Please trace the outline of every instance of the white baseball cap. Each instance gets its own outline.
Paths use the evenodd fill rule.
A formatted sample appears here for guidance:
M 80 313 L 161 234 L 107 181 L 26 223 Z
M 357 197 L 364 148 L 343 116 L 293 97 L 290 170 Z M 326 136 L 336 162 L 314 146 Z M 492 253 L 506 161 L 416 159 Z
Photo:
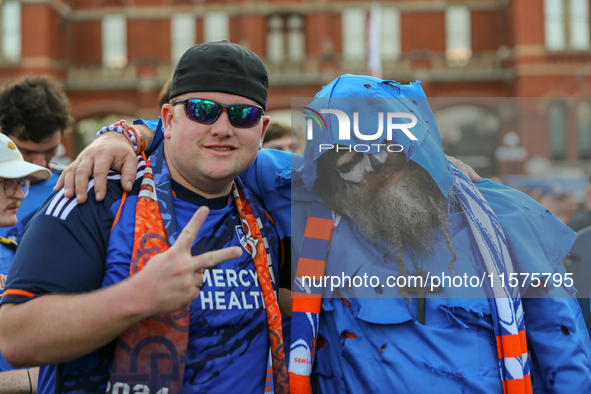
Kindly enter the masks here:
M 0 178 L 8 179 L 33 178 L 36 180 L 41 180 L 48 179 L 51 175 L 51 171 L 44 167 L 30 163 L 25 161 L 22 155 L 12 140 L 4 134 L 0 133 Z

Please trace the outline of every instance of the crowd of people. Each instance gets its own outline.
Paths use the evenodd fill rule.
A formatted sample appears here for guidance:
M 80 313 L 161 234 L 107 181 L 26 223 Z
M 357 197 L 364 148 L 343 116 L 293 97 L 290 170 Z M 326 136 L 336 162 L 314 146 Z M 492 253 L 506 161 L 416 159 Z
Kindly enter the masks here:
M 231 42 L 221 41 L 193 46 L 181 57 L 161 96 L 161 118 L 156 120 L 123 121 L 100 130 L 95 141 L 57 178 L 48 164 L 71 121 L 64 93 L 55 82 L 43 77 L 28 77 L 4 87 L 0 95 L 0 182 L 5 187 L 0 197 L 1 257 L 0 351 L 7 362 L 0 361 L 0 393 L 232 393 L 369 393 L 397 391 L 407 393 L 582 393 L 591 390 L 591 342 L 563 262 L 577 235 L 537 201 L 516 190 L 479 177 L 463 164 L 445 156 L 433 114 L 419 82 L 405 85 L 366 76 L 342 75 L 320 90 L 308 107 L 313 138 L 304 147 L 288 126 L 274 122 L 265 114 L 269 87 L 266 66 L 252 51 Z M 412 125 L 390 123 L 387 132 L 371 134 L 372 127 L 360 114 L 392 113 L 412 119 Z M 443 274 L 455 278 L 483 278 L 478 286 L 433 286 L 433 277 Z M 497 282 L 515 275 L 527 277 L 517 287 Z M 539 286 L 534 277 L 543 274 L 562 281 Z M 306 277 L 324 278 L 324 286 L 310 285 Z M 340 127 L 344 118 L 356 120 L 351 130 Z M 389 286 L 390 278 L 404 278 L 405 285 Z M 410 276 L 421 279 L 421 285 L 406 284 Z M 371 277 L 369 285 L 350 284 Z

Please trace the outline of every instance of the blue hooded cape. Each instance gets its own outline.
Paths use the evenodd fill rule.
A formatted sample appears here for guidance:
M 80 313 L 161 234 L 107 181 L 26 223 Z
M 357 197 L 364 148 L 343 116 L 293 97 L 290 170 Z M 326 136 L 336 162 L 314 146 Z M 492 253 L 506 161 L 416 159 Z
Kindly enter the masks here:
M 490 306 L 483 289 L 445 287 L 437 294 L 427 294 L 425 302 L 425 325 L 417 323 L 417 300 L 401 297 L 397 288 L 363 286 L 358 288 L 343 286 L 323 300 L 318 345 L 313 373 L 317 392 L 328 393 L 502 393 Z M 351 140 L 342 140 L 336 116 L 320 110 L 333 108 L 347 112 L 353 121 L 353 112 L 375 111 L 413 113 L 418 123 L 410 130 L 417 140 L 412 140 L 400 130 L 392 130 L 392 141 L 403 146 L 406 156 L 427 170 L 448 200 L 451 243 L 457 255 L 453 268 L 460 275 L 481 276 L 473 254 L 479 253 L 462 213 L 453 203 L 453 180 L 432 113 L 419 82 L 406 85 L 365 76 L 343 75 L 323 88 L 308 108 L 321 114 L 327 123 L 313 121 L 312 139 L 307 144 L 303 157 L 262 149 L 251 167 L 240 176 L 246 186 L 258 196 L 275 221 L 280 237 L 292 237 L 292 261 L 296 262 L 311 201 L 322 201 L 313 191 L 320 144 L 381 144 L 387 131 L 373 141 L 360 138 L 351 130 Z M 528 279 L 521 289 L 530 356 L 533 393 L 582 393 L 591 391 L 591 342 L 572 288 L 550 286 L 546 289 L 531 287 Z M 564 277 L 565 271 L 561 262 L 577 236 L 547 210 L 523 193 L 484 179 L 477 187 L 496 214 L 506 236 L 515 271 L 519 273 L 557 273 Z M 399 275 L 396 252 L 381 243 L 376 244 L 362 235 L 350 220 L 344 218 L 333 232 L 325 275 L 358 277 Z M 429 261 L 415 262 L 405 253 L 404 260 L 410 275 L 421 268 L 426 272 L 451 274 L 448 270 L 451 254 L 444 239 L 437 239 Z M 366 124 L 360 115 L 359 128 L 365 135 L 374 134 L 378 126 L 375 117 Z M 377 153 L 377 148 L 373 147 L 365 153 Z
M 417 300 L 401 298 L 397 288 L 348 287 L 344 286 L 323 301 L 314 375 L 318 393 L 363 393 L 390 392 L 413 393 L 502 393 L 490 307 L 482 288 L 443 288 L 439 294 L 427 294 L 425 325 L 417 323 Z M 458 256 L 453 268 L 460 275 L 481 276 L 473 255 L 478 252 L 461 211 L 453 203 L 453 180 L 432 112 L 419 83 L 405 85 L 364 76 L 343 75 L 324 87 L 306 109 L 307 114 L 321 113 L 320 123 L 313 120 L 312 140 L 307 141 L 304 157 L 292 157 L 291 165 L 281 153 L 262 150 L 253 165 L 241 178 L 254 183 L 266 206 L 278 226 L 292 225 L 283 232 L 292 237 L 296 262 L 311 201 L 322 201 L 313 191 L 321 144 L 346 145 L 365 144 L 372 147 L 365 153 L 378 153 L 375 144 L 386 143 L 386 130 L 375 140 L 360 139 L 352 130 L 353 114 L 373 111 L 414 113 L 417 119 L 416 125 L 410 130 L 417 140 L 412 140 L 400 130 L 393 130 L 392 141 L 403 146 L 407 157 L 427 170 L 450 203 L 448 218 L 451 226 L 452 245 Z M 546 290 L 530 287 L 527 279 L 522 289 L 527 334 L 531 358 L 531 373 L 534 392 L 587 392 L 591 387 L 590 357 L 591 344 L 572 288 L 550 287 Z M 576 236 L 552 214 L 525 194 L 484 179 L 477 187 L 496 214 L 504 230 L 516 273 L 565 273 L 562 263 Z M 335 230 L 328 255 L 325 275 L 359 277 L 399 275 L 395 251 L 382 244 L 377 245 L 360 233 L 350 220 L 342 220 Z M 452 275 L 448 270 L 451 254 L 444 239 L 438 239 L 430 260 L 422 262 L 422 270 Z M 321 109 L 338 109 L 348 114 L 351 121 L 351 140 L 341 138 L 337 116 L 331 113 L 322 113 Z M 378 127 L 376 117 L 359 117 L 359 130 L 366 135 L 374 134 Z M 416 272 L 411 256 L 405 254 L 406 268 L 412 274 Z M 293 200 L 290 209 L 285 204 L 286 196 Z

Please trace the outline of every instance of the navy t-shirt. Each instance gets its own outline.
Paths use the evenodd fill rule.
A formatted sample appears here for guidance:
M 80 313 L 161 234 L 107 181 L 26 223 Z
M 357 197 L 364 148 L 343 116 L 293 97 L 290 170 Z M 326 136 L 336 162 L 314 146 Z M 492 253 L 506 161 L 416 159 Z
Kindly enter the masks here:
M 120 175 L 111 173 L 105 202 L 96 202 L 91 190 L 87 204 L 78 205 L 75 199 L 66 199 L 60 191 L 40 209 L 25 232 L 12 266 L 2 303 L 20 303 L 48 293 L 80 293 L 112 285 L 128 277 L 134 234 L 135 206 L 141 180 L 138 175 L 133 191 L 128 194 L 117 223 L 111 231 L 114 219 L 121 204 L 122 190 L 119 184 Z M 190 328 L 183 388 L 183 393 L 226 393 L 235 391 L 238 386 L 243 393 L 262 393 L 265 389 L 269 344 L 264 303 L 253 260 L 245 248 L 242 256 L 222 263 L 204 273 L 205 283 L 198 298 L 193 301 L 190 308 Z M 247 241 L 232 196 L 208 200 L 173 182 L 173 201 L 177 232 L 181 231 L 199 206 L 206 205 L 210 207 L 210 214 L 200 230 L 192 247 L 193 255 L 226 247 L 244 245 Z M 42 367 L 40 375 L 38 393 L 94 393 L 105 389 L 108 378 L 108 370 L 113 354 L 112 343 L 77 360 L 55 366 Z M 261 218 L 273 283 L 276 290 L 279 265 L 279 245 L 277 233 L 261 207 L 250 207 L 262 213 Z

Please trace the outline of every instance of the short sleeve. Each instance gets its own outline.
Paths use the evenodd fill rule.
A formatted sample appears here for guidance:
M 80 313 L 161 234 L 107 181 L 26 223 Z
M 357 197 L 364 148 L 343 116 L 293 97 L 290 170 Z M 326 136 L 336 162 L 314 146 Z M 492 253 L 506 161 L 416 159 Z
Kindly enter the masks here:
M 102 202 L 97 202 L 94 197 L 94 193 L 89 193 L 88 201 L 80 206 L 75 199 L 65 199 L 63 190 L 57 193 L 44 204 L 33 218 L 25 230 L 9 272 L 7 284 L 2 299 L 2 303 L 20 303 L 37 296 L 52 293 L 75 293 L 86 292 L 100 288 L 103 279 L 107 247 L 113 216 L 109 208 L 113 201 L 113 196 L 122 194 L 121 189 L 117 190 L 117 182 L 110 182 L 107 198 Z

